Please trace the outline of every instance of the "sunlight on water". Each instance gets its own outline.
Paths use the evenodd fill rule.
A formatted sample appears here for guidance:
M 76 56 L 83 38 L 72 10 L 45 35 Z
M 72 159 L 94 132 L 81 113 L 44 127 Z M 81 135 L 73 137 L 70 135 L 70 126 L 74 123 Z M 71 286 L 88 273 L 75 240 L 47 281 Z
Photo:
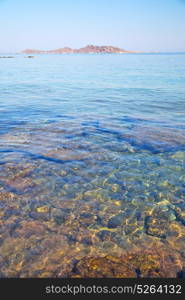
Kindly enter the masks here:
M 19 55 L 10 61 L 0 60 L 0 226 L 0 277 L 136 277 L 138 271 L 142 277 L 179 277 L 185 265 L 185 100 L 185 55 L 125 55 L 89 55 L 37 56 L 30 61 Z

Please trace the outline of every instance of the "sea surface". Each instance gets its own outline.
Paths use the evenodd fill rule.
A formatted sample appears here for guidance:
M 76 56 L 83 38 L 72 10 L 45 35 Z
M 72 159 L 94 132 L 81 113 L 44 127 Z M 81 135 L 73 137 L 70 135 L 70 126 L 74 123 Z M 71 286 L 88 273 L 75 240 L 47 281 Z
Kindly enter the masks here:
M 14 58 L 0 59 L 0 277 L 185 277 L 185 53 L 175 54 L 141 54 L 37 55 L 33 58 L 14 54 Z

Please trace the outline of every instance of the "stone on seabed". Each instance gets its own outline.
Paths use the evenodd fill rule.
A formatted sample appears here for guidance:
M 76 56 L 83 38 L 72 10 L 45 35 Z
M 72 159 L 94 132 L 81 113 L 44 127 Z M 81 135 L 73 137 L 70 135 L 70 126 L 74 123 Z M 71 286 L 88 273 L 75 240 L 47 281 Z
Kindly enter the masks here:
M 125 215 L 124 213 L 119 213 L 118 215 L 114 216 L 110 219 L 109 218 L 108 224 L 108 228 L 115 228 L 121 225 L 123 222 Z

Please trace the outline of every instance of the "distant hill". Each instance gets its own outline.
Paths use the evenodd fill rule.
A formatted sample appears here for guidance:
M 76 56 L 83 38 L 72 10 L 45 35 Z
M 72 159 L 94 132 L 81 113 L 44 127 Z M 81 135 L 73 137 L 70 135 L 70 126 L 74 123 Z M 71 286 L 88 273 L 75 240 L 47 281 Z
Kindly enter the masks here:
M 56 54 L 75 53 L 97 53 L 136 53 L 133 51 L 127 51 L 123 49 L 117 47 L 109 46 L 100 46 L 88 45 L 84 47 L 79 49 L 74 49 L 67 47 L 57 49 L 53 50 L 49 50 L 47 51 L 43 50 L 27 49 L 21 52 L 21 53 L 26 54 Z

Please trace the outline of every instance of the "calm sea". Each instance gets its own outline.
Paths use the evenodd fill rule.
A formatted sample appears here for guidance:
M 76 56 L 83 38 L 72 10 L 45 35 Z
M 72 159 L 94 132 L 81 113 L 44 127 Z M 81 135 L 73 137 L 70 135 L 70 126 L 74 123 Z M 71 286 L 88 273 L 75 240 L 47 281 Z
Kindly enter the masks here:
M 138 268 L 138 257 L 145 255 L 139 268 L 149 261 L 148 271 L 152 269 L 149 257 L 153 256 L 153 261 L 164 254 L 166 266 L 159 264 L 157 277 L 168 275 L 175 278 L 185 264 L 185 78 L 185 53 L 177 54 L 68 55 L 36 55 L 33 59 L 16 54 L 14 58 L 0 59 L 0 245 L 0 276 L 29 277 L 82 276 L 91 276 L 83 273 L 92 257 L 98 259 L 108 256 L 112 263 L 111 257 L 127 257 L 128 253 L 137 258 L 132 271 Z M 144 275 L 149 276 L 144 265 Z M 170 255 L 175 257 L 169 261 Z

